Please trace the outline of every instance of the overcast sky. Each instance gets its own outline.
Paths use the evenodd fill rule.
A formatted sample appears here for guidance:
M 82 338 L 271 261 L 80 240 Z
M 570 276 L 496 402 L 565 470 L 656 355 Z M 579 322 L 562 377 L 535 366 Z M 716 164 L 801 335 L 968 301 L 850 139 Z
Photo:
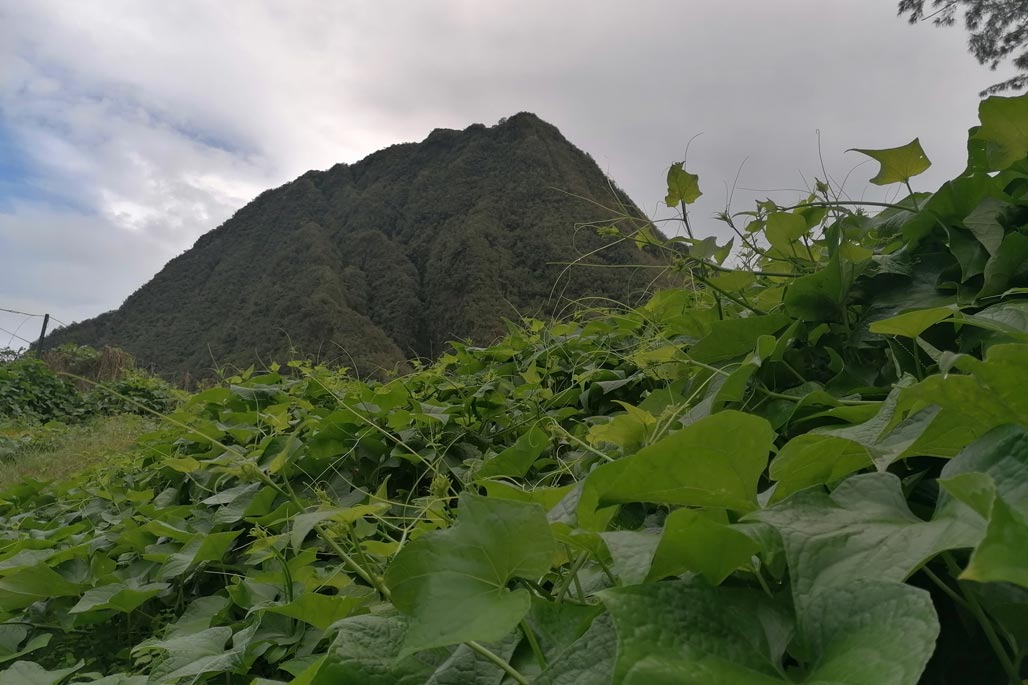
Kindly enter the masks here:
M 892 0 L 488 1 L 290 1 L 60 2 L 0 0 L 0 308 L 51 314 L 68 323 L 114 308 L 169 261 L 263 190 L 338 162 L 353 162 L 392 143 L 422 140 L 434 127 L 461 128 L 526 110 L 537 113 L 592 156 L 647 212 L 655 213 L 665 191 L 664 175 L 693 135 L 688 167 L 699 175 L 704 195 L 693 209 L 698 233 L 720 233 L 710 216 L 721 208 L 744 159 L 732 209 L 741 211 L 773 189 L 800 189 L 821 174 L 817 130 L 827 171 L 856 197 L 883 199 L 895 191 L 865 185 L 876 169 L 847 147 L 896 147 L 918 136 L 935 167 L 913 184 L 928 191 L 964 168 L 966 129 L 976 123 L 977 92 L 1003 76 L 981 67 L 966 53 L 964 30 L 907 25 Z M 39 321 L 0 312 L 0 327 L 33 340 Z M 797 198 L 798 191 L 771 194 L 784 202 Z M 11 337 L 0 330 L 0 349 Z

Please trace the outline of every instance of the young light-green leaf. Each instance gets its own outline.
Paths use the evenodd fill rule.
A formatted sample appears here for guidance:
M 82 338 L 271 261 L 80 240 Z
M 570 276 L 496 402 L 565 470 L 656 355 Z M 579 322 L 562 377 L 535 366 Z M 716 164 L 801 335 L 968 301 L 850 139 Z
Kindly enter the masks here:
M 698 175 L 690 173 L 684 169 L 684 162 L 680 162 L 671 165 L 667 175 L 667 185 L 668 191 L 665 201 L 668 207 L 677 207 L 680 203 L 691 204 L 702 195 L 698 183 Z
M 869 180 L 876 185 L 887 185 L 895 183 L 906 183 L 911 178 L 924 172 L 930 167 L 931 163 L 921 146 L 918 137 L 909 143 L 900 147 L 884 149 L 866 149 L 852 148 L 852 150 L 867 155 L 880 163 L 879 173 Z
M 770 244 L 781 256 L 790 255 L 794 256 L 798 253 L 795 248 L 795 243 L 810 231 L 803 216 L 798 214 L 783 212 L 775 212 L 768 215 L 766 222 L 765 235 Z

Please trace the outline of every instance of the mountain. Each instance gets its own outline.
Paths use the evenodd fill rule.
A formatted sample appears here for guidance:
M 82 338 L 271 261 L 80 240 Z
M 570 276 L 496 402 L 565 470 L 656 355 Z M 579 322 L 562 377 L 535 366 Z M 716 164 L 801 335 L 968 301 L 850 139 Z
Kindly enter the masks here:
M 530 113 L 519 113 L 490 128 L 477 123 L 462 131 L 436 129 L 423 142 L 393 145 L 351 165 L 339 164 L 325 171 L 311 171 L 278 188 L 264 192 L 219 227 L 200 237 L 192 248 L 170 261 L 153 279 L 130 296 L 120 308 L 55 332 L 49 342 L 119 346 L 169 377 L 208 375 L 213 366 L 244 365 L 306 355 L 352 367 L 360 374 L 391 369 L 414 357 L 431 357 L 443 352 L 449 339 L 488 342 L 503 330 L 502 318 L 554 315 L 580 298 L 595 297 L 627 302 L 636 300 L 654 274 L 653 269 L 561 267 L 586 254 L 585 262 L 605 265 L 656 264 L 655 258 L 638 250 L 631 240 L 619 242 L 581 224 L 609 219 L 608 207 L 621 203 L 634 216 L 644 216 L 603 173 L 590 157 L 566 140 L 556 128 Z

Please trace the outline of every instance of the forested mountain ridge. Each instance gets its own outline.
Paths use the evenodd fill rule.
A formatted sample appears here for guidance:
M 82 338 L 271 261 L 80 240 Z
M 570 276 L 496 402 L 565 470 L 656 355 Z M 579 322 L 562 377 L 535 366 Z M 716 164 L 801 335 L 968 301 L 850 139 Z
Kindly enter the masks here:
M 312 171 L 285 185 L 263 193 L 219 227 L 200 237 L 192 248 L 169 262 L 153 279 L 130 296 L 119 309 L 56 332 L 51 342 L 119 345 L 161 373 L 203 375 L 215 365 L 244 365 L 302 354 L 351 366 L 361 373 L 392 368 L 412 357 L 437 355 L 452 338 L 487 342 L 502 331 L 502 318 L 556 313 L 578 298 L 595 297 L 632 301 L 646 288 L 654 270 L 561 267 L 608 244 L 584 261 L 596 264 L 654 263 L 629 241 L 617 242 L 576 225 L 609 217 L 598 205 L 624 204 L 632 214 L 643 215 L 586 154 L 566 140 L 556 128 L 530 113 L 520 113 L 491 127 L 475 124 L 462 131 L 437 129 L 422 142 L 393 145 L 351 165 L 339 164 L 325 171 Z

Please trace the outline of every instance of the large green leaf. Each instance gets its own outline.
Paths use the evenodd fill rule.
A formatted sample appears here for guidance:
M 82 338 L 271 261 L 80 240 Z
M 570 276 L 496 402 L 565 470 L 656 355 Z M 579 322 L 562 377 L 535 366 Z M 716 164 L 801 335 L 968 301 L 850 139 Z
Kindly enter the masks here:
M 660 541 L 660 536 L 654 531 L 619 530 L 599 533 L 610 554 L 612 570 L 622 586 L 644 582 L 650 569 L 651 562 Z
M 985 143 L 985 157 L 990 171 L 1000 171 L 1025 158 L 1028 153 L 1028 101 L 1028 94 L 1015 97 L 1004 97 L 994 96 L 982 101 L 979 106 L 979 116 L 981 123 L 971 138 Z
M 963 219 L 964 226 L 968 228 L 985 249 L 989 255 L 994 255 L 1000 248 L 1005 232 L 1000 221 L 1011 208 L 1010 204 L 989 196 L 981 202 L 974 210 Z
M 958 500 L 975 512 L 984 520 L 988 515 L 993 496 L 997 495 L 1009 502 L 1017 502 L 1028 514 L 1028 478 L 1023 477 L 1028 470 L 1028 432 L 1023 426 L 1007 425 L 995 429 L 966 447 L 962 452 L 944 466 L 941 472 L 939 481 L 946 492 L 940 494 L 937 508 L 940 513 L 954 510 L 954 500 Z M 956 478 L 970 479 L 956 485 Z
M 842 317 L 843 308 L 853 279 L 853 266 L 845 261 L 837 254 L 823 267 L 815 272 L 793 280 L 786 291 L 783 301 L 787 314 L 803 321 L 837 321 Z
M 779 314 L 727 319 L 710 323 L 710 333 L 699 341 L 688 350 L 688 357 L 708 364 L 730 359 L 747 354 L 753 351 L 758 341 L 762 336 L 774 334 L 792 322 L 789 317 Z
M 199 564 L 210 561 L 221 560 L 231 548 L 234 541 L 243 531 L 238 530 L 209 534 L 197 534 L 177 552 L 171 555 L 158 574 L 159 580 L 165 580 L 177 577 L 194 568 Z
M 908 182 L 910 178 L 924 172 L 930 167 L 931 163 L 920 144 L 919 139 L 915 139 L 909 143 L 900 147 L 884 149 L 865 149 L 853 148 L 853 150 L 869 156 L 880 163 L 880 168 L 876 176 L 869 180 L 873 183 L 879 185 Z
M 988 524 L 985 535 L 974 551 L 969 564 L 960 575 L 961 579 L 983 582 L 1010 582 L 1028 588 L 1028 517 L 1010 505 L 1001 497 L 993 498 Z
M 708 513 L 693 509 L 677 509 L 666 517 L 663 532 L 649 568 L 648 580 L 653 581 L 691 571 L 700 573 L 712 584 L 719 584 L 736 569 L 750 564 L 751 557 L 759 551 L 757 544 L 747 535 L 734 528 L 725 521 L 720 521 Z
M 617 636 L 609 615 L 604 614 L 593 621 L 586 632 L 555 658 L 550 660 L 549 665 L 532 684 L 535 685 L 583 685 L 587 683 L 598 685 L 610 685 L 617 646 Z
M 677 680 L 665 680 L 682 684 L 741 683 L 765 685 L 782 683 L 776 666 L 792 633 L 792 617 L 757 591 L 737 588 L 715 589 L 682 580 L 612 589 L 599 594 L 613 618 L 618 633 L 618 649 L 613 684 L 659 682 L 646 679 L 661 677 L 664 664 L 671 667 Z M 649 668 L 648 660 L 656 656 L 662 663 L 655 668 Z
M 984 534 L 974 550 L 969 564 L 960 577 L 981 582 L 1009 582 L 1028 587 L 1028 477 L 1028 431 L 1018 425 L 1005 425 L 994 430 L 970 445 L 943 469 L 940 480 L 945 492 L 938 502 L 938 515 L 961 516 L 975 524 L 985 527 Z
M 526 589 L 507 590 L 507 583 L 514 578 L 537 579 L 550 570 L 556 550 L 544 509 L 540 505 L 509 500 L 487 498 L 465 493 L 461 496 L 457 519 L 450 529 L 425 534 L 406 545 L 394 559 L 385 576 L 395 605 L 414 619 L 405 639 L 403 655 L 427 648 L 474 640 L 500 641 L 526 614 L 530 605 L 530 595 Z
M 1002 294 L 1006 290 L 1014 285 L 1022 285 L 1028 275 L 1028 237 L 1018 232 L 1012 232 L 1005 236 L 994 255 L 987 262 L 984 269 L 985 280 L 978 294 L 979 299 Z
M 22 625 L 0 625 L 0 665 L 48 645 L 53 636 L 49 633 L 40 634 L 28 639 L 29 627 Z
M 560 603 L 534 596 L 531 609 L 524 622 L 532 632 L 547 662 L 551 663 L 563 657 L 591 628 L 605 613 L 601 604 L 586 605 L 565 601 Z
M 924 309 L 918 309 L 871 323 L 869 328 L 871 332 L 881 335 L 892 335 L 910 338 L 916 338 L 933 325 L 953 316 L 956 311 L 954 307 L 935 307 Z
M 0 610 L 8 611 L 28 606 L 38 600 L 56 597 L 75 596 L 79 594 L 79 586 L 69 581 L 48 566 L 42 564 L 24 569 L 14 574 L 0 579 Z
M 328 595 L 309 592 L 305 592 L 288 604 L 267 607 L 267 611 L 298 619 L 312 625 L 321 630 L 325 630 L 334 623 L 353 614 L 355 610 L 367 602 L 366 597 L 345 595 Z
M 242 650 L 230 647 L 226 648 L 226 643 L 233 637 L 233 630 L 225 625 L 156 641 L 145 642 L 133 649 L 133 654 L 138 658 L 143 654 L 153 654 L 158 661 L 151 671 L 151 682 L 155 685 L 170 685 L 188 676 L 236 670 L 242 665 Z
M 823 685 L 915 685 L 932 652 L 939 627 L 928 593 L 900 584 L 863 581 L 816 597 L 803 621 L 809 657 L 805 672 L 787 675 L 781 657 L 792 633 L 790 616 L 757 590 L 715 589 L 680 581 L 607 590 L 600 595 L 614 619 L 620 640 L 613 685 L 783 685 L 790 682 Z
M 752 518 L 768 523 L 777 529 L 784 542 L 795 600 L 799 606 L 819 591 L 842 588 L 855 581 L 867 579 L 903 581 L 926 561 L 941 552 L 949 549 L 974 547 L 981 534 L 981 528 L 956 516 L 941 515 L 928 522 L 912 514 L 905 500 L 899 479 L 891 473 L 872 473 L 853 476 L 843 481 L 831 494 L 815 489 L 804 490 L 767 509 L 751 514 Z
M 922 455 L 953 457 L 968 444 L 998 426 L 1008 423 L 1028 425 L 1028 400 L 1023 391 L 1028 379 L 1028 344 L 1003 344 L 990 347 L 984 361 L 961 355 L 955 360 L 956 366 L 970 374 L 932 375 L 915 385 L 902 390 L 888 426 L 870 448 L 878 468 L 884 468 L 897 459 Z M 837 435 L 843 431 L 832 431 Z
M 809 605 L 801 623 L 805 640 L 814 657 L 810 674 L 804 682 L 821 685 L 837 684 L 854 685 L 914 685 L 918 680 L 933 652 L 940 628 L 931 597 L 927 592 L 905 585 L 869 580 L 863 580 L 817 595 Z
M 365 615 L 347 619 L 336 626 L 336 636 L 325 657 L 307 676 L 308 685 L 341 685 L 345 684 L 380 685 L 423 685 L 435 666 L 441 661 L 442 655 L 434 650 L 417 655 L 399 656 L 407 629 L 407 622 L 399 617 Z
M 1028 344 L 1011 344 L 993 345 L 988 349 L 984 361 L 969 357 L 962 357 L 957 360 L 958 367 L 971 373 L 986 392 L 993 395 L 1006 409 L 1013 422 L 1028 426 L 1028 395 L 1023 391 L 1028 383 Z
M 769 476 L 777 482 L 772 500 L 778 501 L 799 490 L 815 485 L 835 483 L 851 473 L 873 465 L 869 450 L 864 446 L 851 440 L 835 436 L 806 433 L 793 438 L 782 448 L 770 464 Z
M 337 624 L 335 628 L 336 636 L 325 657 L 306 674 L 305 685 L 497 685 L 504 674 L 492 661 L 463 645 L 453 649 L 437 648 L 413 654 L 403 654 L 402 650 L 410 623 L 402 617 L 392 616 L 365 615 L 349 618 Z M 505 660 L 510 659 L 517 641 L 509 636 L 501 642 L 487 645 L 499 657 Z
M 0 685 L 57 685 L 64 682 L 72 674 L 81 669 L 84 664 L 82 661 L 69 668 L 53 670 L 48 670 L 36 663 L 25 661 L 17 661 L 4 671 L 0 673 Z
M 127 613 L 131 612 L 151 598 L 156 596 L 171 586 L 166 583 L 153 583 L 140 585 L 135 583 L 112 583 L 91 590 L 85 593 L 77 604 L 67 611 L 72 614 L 92 611 L 111 610 Z
M 723 411 L 692 424 L 646 447 L 634 455 L 598 467 L 587 477 L 578 508 L 580 524 L 592 520 L 597 508 L 610 504 L 632 502 L 648 502 L 677 505 L 706 506 L 745 511 L 756 509 L 757 483 L 766 466 L 774 435 L 769 423 L 762 418 L 735 411 Z
M 969 317 L 974 323 L 984 326 L 990 325 L 995 327 L 994 330 L 1016 338 L 1021 334 L 1028 334 L 1028 301 L 1006 301 L 986 308 Z
M 799 214 L 780 212 L 775 212 L 768 215 L 766 222 L 765 235 L 778 256 L 790 255 L 795 257 L 798 253 L 795 246 L 798 240 L 809 232 L 809 228 L 804 217 Z

